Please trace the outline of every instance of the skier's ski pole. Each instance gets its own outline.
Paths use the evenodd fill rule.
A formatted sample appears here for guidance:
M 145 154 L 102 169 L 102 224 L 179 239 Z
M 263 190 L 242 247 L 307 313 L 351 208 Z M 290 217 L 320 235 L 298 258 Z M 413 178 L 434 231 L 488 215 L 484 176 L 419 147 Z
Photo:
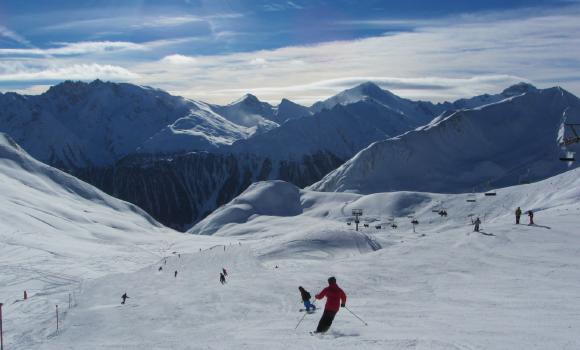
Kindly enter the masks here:
M 306 311 L 303 316 L 298 323 L 295 328 L 295 331 L 308 313 Z
M 358 319 L 366 326 L 368 326 L 368 324 L 357 315 L 353 312 L 347 307 L 345 306 L 346 309 L 353 315 Z

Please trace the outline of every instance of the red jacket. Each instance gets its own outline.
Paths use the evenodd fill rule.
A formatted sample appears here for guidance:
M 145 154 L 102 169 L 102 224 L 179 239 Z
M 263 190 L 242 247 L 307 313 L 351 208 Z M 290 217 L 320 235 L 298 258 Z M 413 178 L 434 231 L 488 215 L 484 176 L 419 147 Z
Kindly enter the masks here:
M 316 299 L 323 299 L 326 295 L 327 299 L 325 309 L 326 310 L 337 312 L 339 311 L 341 303 L 346 303 L 346 295 L 342 289 L 335 283 L 323 289 L 320 293 L 315 296 Z

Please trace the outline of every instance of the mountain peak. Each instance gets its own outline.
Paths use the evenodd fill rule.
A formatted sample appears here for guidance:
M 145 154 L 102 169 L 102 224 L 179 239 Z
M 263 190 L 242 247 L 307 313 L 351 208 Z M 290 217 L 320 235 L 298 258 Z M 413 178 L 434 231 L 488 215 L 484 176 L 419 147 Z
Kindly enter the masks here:
M 231 104 L 238 104 L 242 103 L 248 105 L 253 105 L 261 103 L 261 102 L 255 95 L 248 93 L 246 94 L 236 101 L 235 101 Z
M 521 95 L 521 94 L 530 92 L 537 91 L 537 88 L 531 84 L 525 82 L 521 82 L 504 89 L 501 94 L 505 96 L 510 96 Z
M 368 81 L 355 86 L 354 90 L 355 89 L 360 89 L 364 91 L 383 91 L 377 84 L 371 81 Z

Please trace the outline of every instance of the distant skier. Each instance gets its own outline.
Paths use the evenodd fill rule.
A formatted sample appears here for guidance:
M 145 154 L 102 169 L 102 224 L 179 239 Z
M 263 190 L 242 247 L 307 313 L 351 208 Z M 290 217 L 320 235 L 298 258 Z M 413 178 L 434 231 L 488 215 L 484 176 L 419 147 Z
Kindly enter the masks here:
M 23 296 L 25 301 L 26 300 L 28 299 L 28 295 L 26 290 L 24 290 Z
M 519 207 L 518 207 L 515 212 L 516 224 L 520 224 L 520 219 L 522 212 L 521 208 Z
M 534 221 L 533 220 L 534 214 L 532 210 L 529 210 L 528 213 L 529 221 L 529 225 L 534 225 Z
M 226 279 L 224 274 L 222 273 L 224 272 L 220 273 L 220 282 L 222 285 L 226 283 Z
M 310 309 L 314 310 L 317 308 L 310 302 L 311 296 L 312 295 L 301 286 L 298 287 L 298 288 L 301 294 L 301 297 L 304 304 L 305 310 L 307 312 L 311 311 L 310 310 Z
M 160 266 L 158 269 L 158 271 L 162 271 L 163 268 Z
M 125 304 L 126 303 L 126 299 L 130 298 L 127 296 L 127 293 L 124 293 L 121 298 L 122 298 L 122 300 L 121 304 Z
M 479 217 L 478 216 L 474 222 L 474 232 L 478 232 L 480 231 L 480 227 L 481 221 Z
M 341 307 L 345 307 L 347 297 L 344 291 L 337 285 L 335 277 L 329 277 L 328 282 L 329 286 L 323 289 L 320 293 L 315 296 L 316 299 L 321 299 L 326 297 L 327 299 L 324 312 L 320 320 L 315 333 L 326 332 L 330 327 L 337 313 Z
M 179 271 L 175 270 L 174 275 L 175 279 L 177 276 L 178 272 Z
M 222 271 L 224 276 L 228 276 L 227 270 L 224 268 L 222 268 Z

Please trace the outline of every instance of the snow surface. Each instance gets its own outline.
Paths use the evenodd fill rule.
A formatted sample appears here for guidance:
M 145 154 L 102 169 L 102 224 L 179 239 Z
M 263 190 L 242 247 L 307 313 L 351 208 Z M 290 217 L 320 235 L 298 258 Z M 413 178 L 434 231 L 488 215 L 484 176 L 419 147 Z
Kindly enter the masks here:
M 526 90 L 522 93 L 495 103 L 476 108 L 443 114 L 427 125 L 397 137 L 372 144 L 310 188 L 321 191 L 343 191 L 366 193 L 406 190 L 436 192 L 453 192 L 484 191 L 492 187 L 507 186 L 526 181 L 535 181 L 549 177 L 577 166 L 573 163 L 562 162 L 558 159 L 565 153 L 561 143 L 565 123 L 580 122 L 580 99 L 560 88 L 551 88 L 542 90 Z M 568 150 L 574 150 L 577 145 Z
M 0 236 L 0 302 L 3 303 L 5 343 L 7 349 L 29 349 L 38 347 L 39 343 L 54 335 L 55 304 L 59 304 L 62 311 L 67 311 L 69 292 L 73 301 L 85 290 L 84 282 L 96 278 L 114 273 L 135 271 L 177 251 L 192 251 L 218 244 L 219 240 L 212 238 L 193 242 L 185 236 L 162 226 L 137 207 L 109 196 L 95 188 L 67 174 L 38 162 L 28 155 L 11 139 L 0 133 Z M 29 300 L 22 302 L 24 289 L 28 292 Z
M 162 271 L 158 271 L 159 262 L 135 272 L 110 275 L 86 282 L 75 306 L 68 311 L 59 334 L 51 334 L 37 349 L 122 349 L 257 349 L 353 349 L 574 349 L 580 346 L 578 313 L 580 236 L 578 232 L 580 187 L 579 169 L 538 183 L 501 189 L 494 198 L 478 194 L 476 204 L 465 202 L 467 195 L 447 195 L 409 192 L 362 195 L 343 193 L 324 193 L 301 190 L 279 181 L 256 183 L 238 198 L 208 217 L 200 227 L 212 221 L 222 227 L 213 235 L 239 239 L 240 242 L 170 258 Z M 295 329 L 303 314 L 298 312 L 301 305 L 297 287 L 301 285 L 311 292 L 319 292 L 329 275 L 334 275 L 348 295 L 347 307 L 368 322 L 366 327 L 344 308 L 339 312 L 330 331 L 326 335 L 312 337 L 307 333 L 315 327 L 321 312 L 310 315 Z M 518 204 L 524 209 L 535 209 L 537 226 L 513 225 L 511 213 Z M 344 223 L 353 207 L 365 210 L 364 221 L 374 225 L 358 233 Z M 483 217 L 482 233 L 474 233 L 467 219 L 470 212 Z M 392 215 L 397 216 L 399 229 L 375 229 L 374 223 L 384 222 Z M 240 209 L 250 215 L 236 225 L 231 224 L 232 217 L 225 214 Z M 223 286 L 218 283 L 218 273 L 223 266 L 229 270 L 228 283 Z M 450 217 L 441 220 L 432 210 L 444 206 Z M 406 215 L 413 213 L 420 222 L 414 233 Z M 122 307 L 119 296 L 126 291 L 131 298 Z M 287 210 L 272 201 L 274 197 L 289 205 Z M 192 243 L 203 236 L 191 236 Z M 180 271 L 175 279 L 173 270 Z

